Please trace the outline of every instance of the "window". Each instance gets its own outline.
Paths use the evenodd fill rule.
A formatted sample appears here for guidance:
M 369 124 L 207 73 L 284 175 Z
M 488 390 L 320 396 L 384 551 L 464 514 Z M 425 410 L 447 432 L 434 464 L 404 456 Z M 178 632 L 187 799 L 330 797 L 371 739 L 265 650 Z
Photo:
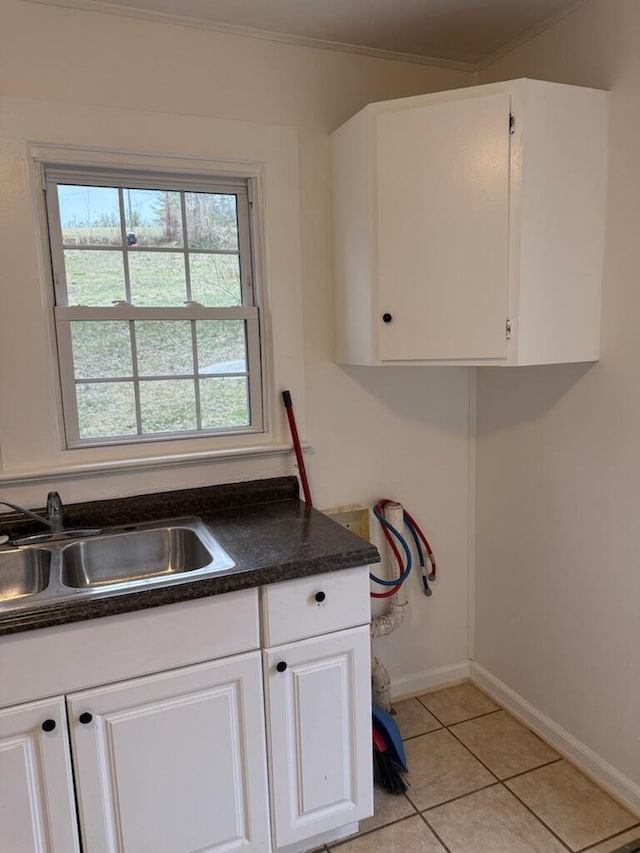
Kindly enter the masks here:
M 194 436 L 261 432 L 263 427 L 259 313 L 252 253 L 250 181 L 226 178 L 219 179 L 103 171 L 45 166 L 46 199 L 54 283 L 54 313 L 66 443 L 68 448 Z

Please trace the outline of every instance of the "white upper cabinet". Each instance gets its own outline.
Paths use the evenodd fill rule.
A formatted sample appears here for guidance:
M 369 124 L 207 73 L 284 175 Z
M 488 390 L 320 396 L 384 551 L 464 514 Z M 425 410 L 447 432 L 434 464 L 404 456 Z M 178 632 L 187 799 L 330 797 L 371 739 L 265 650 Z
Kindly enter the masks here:
M 597 360 L 599 347 L 600 303 L 605 216 L 607 134 L 607 95 L 603 91 L 530 80 L 517 80 L 369 105 L 332 134 L 334 249 L 336 292 L 336 361 L 349 364 L 421 364 L 521 365 Z

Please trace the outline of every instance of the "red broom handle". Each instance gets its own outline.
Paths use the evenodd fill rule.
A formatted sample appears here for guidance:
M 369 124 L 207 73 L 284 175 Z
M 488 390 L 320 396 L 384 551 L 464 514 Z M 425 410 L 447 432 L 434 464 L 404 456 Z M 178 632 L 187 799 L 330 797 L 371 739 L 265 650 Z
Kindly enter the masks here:
M 300 441 L 296 425 L 291 396 L 290 392 L 287 390 L 282 392 L 282 396 L 288 419 L 290 431 L 300 475 L 305 501 L 309 506 L 313 506 Z

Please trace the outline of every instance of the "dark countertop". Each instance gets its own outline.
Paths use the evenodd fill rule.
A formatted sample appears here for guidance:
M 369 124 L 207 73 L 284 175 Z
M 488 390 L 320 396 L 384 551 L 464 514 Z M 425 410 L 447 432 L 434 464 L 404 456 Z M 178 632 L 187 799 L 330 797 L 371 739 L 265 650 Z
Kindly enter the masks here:
M 65 527 L 109 526 L 167 519 L 188 515 L 200 516 L 236 564 L 233 568 L 208 577 L 166 587 L 131 590 L 101 598 L 97 595 L 48 605 L 0 613 L 0 635 L 155 607 L 301 577 L 379 562 L 380 558 L 375 547 L 298 499 L 298 482 L 294 476 L 263 480 L 138 496 L 65 506 Z M 43 531 L 36 523 L 13 513 L 1 516 L 0 535 L 7 532 L 12 538 Z

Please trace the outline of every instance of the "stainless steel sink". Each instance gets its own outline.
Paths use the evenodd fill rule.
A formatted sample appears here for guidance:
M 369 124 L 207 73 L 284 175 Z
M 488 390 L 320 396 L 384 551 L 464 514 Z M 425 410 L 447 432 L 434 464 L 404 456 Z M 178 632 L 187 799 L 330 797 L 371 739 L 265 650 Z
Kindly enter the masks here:
M 49 551 L 38 549 L 23 550 L 18 549 L 0 551 L 0 602 L 12 601 L 34 595 L 43 591 L 47 586 L 49 582 L 51 555 Z
M 15 548 L 0 548 L 0 614 L 79 600 L 86 597 L 101 598 L 148 588 L 170 586 L 210 576 L 234 567 L 235 563 L 200 519 L 188 517 L 178 519 L 110 528 L 95 536 L 70 539 L 66 536 L 52 537 L 46 543 Z
M 144 529 L 102 536 L 73 543 L 62 549 L 62 584 L 76 588 L 93 587 L 109 584 L 137 581 L 199 570 L 211 563 L 214 559 L 195 531 L 189 527 L 168 525 L 149 530 Z

